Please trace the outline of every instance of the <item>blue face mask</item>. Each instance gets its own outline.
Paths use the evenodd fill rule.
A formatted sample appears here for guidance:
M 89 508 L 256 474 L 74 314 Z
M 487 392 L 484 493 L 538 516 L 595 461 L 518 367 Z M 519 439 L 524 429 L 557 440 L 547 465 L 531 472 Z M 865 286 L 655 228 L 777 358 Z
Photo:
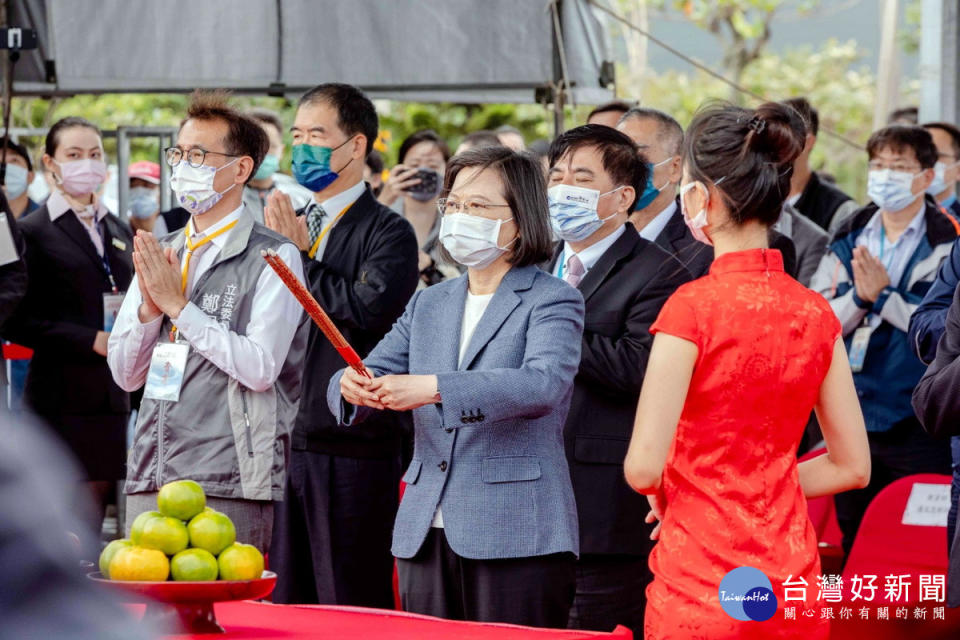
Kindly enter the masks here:
M 616 215 L 616 211 L 605 218 L 600 218 L 597 211 L 597 205 L 600 198 L 624 187 L 618 187 L 608 192 L 601 194 L 598 190 L 563 184 L 556 184 L 548 189 L 548 196 L 550 220 L 554 233 L 564 241 L 578 242 L 585 239 L 601 228 L 605 221 Z
M 268 154 L 264 158 L 255 174 L 253 178 L 255 180 L 264 180 L 273 176 L 279 170 L 279 159 L 276 155 Z
M 4 185 L 6 188 L 8 199 L 15 199 L 24 193 L 28 186 L 28 169 L 14 164 L 7 164 Z
M 132 187 L 129 191 L 129 208 L 131 216 L 137 219 L 148 219 L 159 210 L 159 204 L 157 198 L 158 193 L 157 190 L 144 187 Z
M 349 138 L 335 148 L 304 144 L 294 145 L 292 152 L 292 168 L 294 176 L 299 184 L 313 192 L 321 192 L 339 177 L 339 173 L 331 169 L 330 162 L 332 152 L 343 146 L 353 138 Z M 352 157 L 341 169 L 341 172 L 353 159 Z
M 670 161 L 674 158 L 670 157 L 656 164 L 647 163 L 648 177 L 644 191 L 638 199 L 633 210 L 638 211 L 643 209 L 650 205 L 660 194 L 665 187 L 670 183 L 669 179 L 660 189 L 654 186 L 654 169 Z

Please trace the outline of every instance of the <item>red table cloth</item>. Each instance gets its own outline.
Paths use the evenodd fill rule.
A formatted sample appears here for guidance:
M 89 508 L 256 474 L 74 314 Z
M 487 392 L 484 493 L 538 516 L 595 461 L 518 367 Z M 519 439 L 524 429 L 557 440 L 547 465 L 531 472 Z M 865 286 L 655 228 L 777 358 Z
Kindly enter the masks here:
M 223 635 L 171 635 L 170 639 L 254 638 L 265 640 L 282 638 L 286 640 L 325 638 L 341 640 L 359 639 L 366 640 L 479 640 L 575 640 L 588 639 L 631 640 L 633 634 L 622 626 L 611 633 L 542 629 L 501 624 L 450 621 L 410 613 L 352 607 L 281 605 L 249 602 L 228 602 L 215 605 L 217 619 L 227 632 Z M 138 613 L 143 611 L 143 605 L 134 607 Z

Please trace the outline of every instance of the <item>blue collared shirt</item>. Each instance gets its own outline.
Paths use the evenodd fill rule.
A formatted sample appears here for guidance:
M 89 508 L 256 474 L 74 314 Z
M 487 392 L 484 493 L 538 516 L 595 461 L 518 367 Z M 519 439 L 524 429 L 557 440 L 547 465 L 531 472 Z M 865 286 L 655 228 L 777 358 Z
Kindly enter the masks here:
M 879 259 L 886 269 L 892 287 L 897 287 L 911 258 L 917 249 L 926 232 L 925 207 L 921 207 L 904 232 L 892 243 L 888 241 L 882 222 L 882 212 L 878 210 L 871 218 L 857 238 L 855 246 L 864 246 L 871 254 Z M 874 328 L 880 324 L 881 320 L 878 315 L 871 315 L 868 321 L 869 325 Z

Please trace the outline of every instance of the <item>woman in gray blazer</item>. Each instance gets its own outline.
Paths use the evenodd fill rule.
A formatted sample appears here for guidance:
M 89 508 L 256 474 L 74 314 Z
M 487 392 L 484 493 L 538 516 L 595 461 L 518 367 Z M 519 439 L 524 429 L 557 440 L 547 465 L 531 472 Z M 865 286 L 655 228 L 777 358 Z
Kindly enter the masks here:
M 564 628 L 574 591 L 574 558 L 578 551 L 577 516 L 561 434 L 580 357 L 584 305 L 579 291 L 535 266 L 549 258 L 551 245 L 544 178 L 537 162 L 500 146 L 463 153 L 452 160 L 446 171 L 440 237 L 445 250 L 469 271 L 460 277 L 417 292 L 394 327 L 364 361 L 372 380 L 346 368 L 331 379 L 327 396 L 332 411 L 345 426 L 355 425 L 376 410 L 414 411 L 415 453 L 404 477 L 406 489 L 396 518 L 392 550 L 398 561 L 401 598 L 405 610 L 453 619 L 502 622 Z

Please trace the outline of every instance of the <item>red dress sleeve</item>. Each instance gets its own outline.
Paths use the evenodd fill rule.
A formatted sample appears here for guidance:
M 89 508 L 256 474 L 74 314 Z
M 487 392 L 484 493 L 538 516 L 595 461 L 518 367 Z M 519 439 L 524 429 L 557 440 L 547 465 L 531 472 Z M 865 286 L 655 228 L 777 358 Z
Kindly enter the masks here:
M 672 295 L 664 305 L 650 330 L 653 335 L 660 332 L 684 339 L 699 345 L 700 334 L 695 311 L 689 295 L 681 289 Z

